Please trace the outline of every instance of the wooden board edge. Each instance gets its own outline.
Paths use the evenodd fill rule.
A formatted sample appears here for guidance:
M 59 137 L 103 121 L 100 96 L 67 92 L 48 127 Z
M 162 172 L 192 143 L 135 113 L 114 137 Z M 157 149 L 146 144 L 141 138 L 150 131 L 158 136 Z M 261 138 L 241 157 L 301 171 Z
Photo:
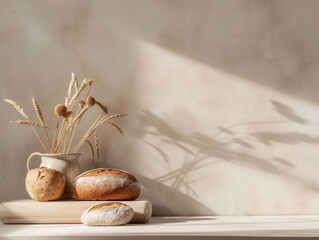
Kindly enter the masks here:
M 14 213 L 12 217 L 8 217 L 8 211 L 10 210 L 5 209 L 5 204 L 9 204 L 11 205 L 16 203 L 13 201 L 8 201 L 10 202 L 6 202 L 0 203 L 0 221 L 5 224 L 61 224 L 61 220 L 59 221 L 58 222 L 58 218 L 46 218 L 45 220 L 37 218 L 32 218 L 24 219 L 16 213 Z M 134 211 L 134 215 L 130 223 L 148 223 L 152 216 L 152 205 L 150 201 L 146 199 L 141 199 L 143 200 L 136 200 L 138 201 L 145 202 L 144 210 L 144 214 L 137 212 Z M 71 218 L 64 218 L 63 222 L 65 222 L 62 224 L 81 224 L 80 220 L 81 219 L 69 217 Z M 120 201 L 118 202 L 123 202 L 129 205 L 129 201 Z M 26 203 L 34 204 L 34 203 L 31 199 L 31 201 Z

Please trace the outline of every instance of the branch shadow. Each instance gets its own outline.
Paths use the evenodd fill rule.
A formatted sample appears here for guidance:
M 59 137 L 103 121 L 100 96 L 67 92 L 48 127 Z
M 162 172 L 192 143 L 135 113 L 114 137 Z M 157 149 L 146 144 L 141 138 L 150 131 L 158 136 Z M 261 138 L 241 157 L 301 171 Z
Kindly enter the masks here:
M 310 121 L 302 117 L 297 115 L 293 110 L 293 109 L 282 103 L 272 100 L 274 101 L 271 101 L 274 107 L 274 110 L 280 114 L 284 117 L 291 121 L 304 125 L 307 125 L 309 122 Z
M 229 127 L 219 126 L 218 131 L 213 138 L 200 132 L 194 132 L 191 134 L 185 134 L 177 132 L 158 116 L 147 110 L 142 110 L 138 115 L 141 126 L 142 138 L 147 135 L 152 135 L 160 138 L 160 144 L 156 145 L 152 144 L 152 148 L 160 154 L 162 161 L 168 163 L 170 160 L 161 148 L 161 144 L 168 144 L 177 148 L 184 153 L 187 157 L 181 167 L 173 170 L 169 169 L 167 173 L 154 179 L 156 181 L 163 184 L 168 184 L 172 190 L 171 192 L 178 192 L 183 188 L 187 195 L 191 194 L 196 196 L 196 191 L 191 187 L 191 183 L 188 179 L 188 174 L 209 165 L 215 164 L 221 161 L 226 161 L 230 163 L 268 173 L 282 176 L 297 181 L 315 192 L 319 193 L 319 185 L 315 183 L 294 175 L 282 169 L 281 166 L 288 168 L 296 167 L 286 159 L 275 157 L 271 159 L 264 159 L 236 150 L 230 148 L 229 144 L 238 144 L 242 147 L 251 149 L 255 148 L 253 143 L 246 141 L 236 134 L 233 128 L 240 125 L 265 123 L 270 124 L 281 124 L 281 121 L 276 121 L 248 123 L 241 123 L 235 124 Z M 281 133 L 275 132 L 257 132 L 246 133 L 246 136 L 250 136 L 256 140 L 254 143 L 259 143 L 271 146 L 278 143 L 291 145 L 295 145 L 303 143 L 319 145 L 319 136 L 296 132 L 285 132 Z M 272 102 L 275 111 L 282 113 L 283 117 L 289 119 L 288 123 L 308 124 L 310 121 L 301 117 L 290 108 L 283 104 L 276 101 Z M 218 137 L 222 133 L 228 137 L 229 141 L 221 141 Z
M 263 132 L 258 132 L 256 133 L 251 133 L 252 137 L 253 136 L 257 139 L 262 143 L 266 145 L 270 146 L 274 143 L 278 143 L 289 144 L 293 145 L 294 144 L 305 143 L 318 144 L 319 142 L 319 137 L 317 136 L 312 136 L 308 134 L 292 132 L 283 133 Z

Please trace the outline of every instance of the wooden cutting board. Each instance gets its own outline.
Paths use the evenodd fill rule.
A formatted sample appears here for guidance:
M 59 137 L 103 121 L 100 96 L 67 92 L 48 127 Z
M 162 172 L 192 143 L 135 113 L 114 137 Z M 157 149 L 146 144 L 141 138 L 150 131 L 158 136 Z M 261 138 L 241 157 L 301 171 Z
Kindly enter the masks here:
M 0 204 L 0 218 L 3 223 L 54 223 L 58 224 L 69 223 L 80 223 L 80 217 L 84 211 L 93 205 L 99 203 L 106 202 L 108 201 L 82 201 L 68 200 L 44 202 L 37 202 L 30 199 L 26 200 L 20 200 L 5 202 Z M 149 221 L 152 213 L 152 206 L 149 200 L 137 200 L 133 201 L 118 201 L 126 204 L 130 206 L 134 209 L 134 216 L 130 223 L 145 223 Z

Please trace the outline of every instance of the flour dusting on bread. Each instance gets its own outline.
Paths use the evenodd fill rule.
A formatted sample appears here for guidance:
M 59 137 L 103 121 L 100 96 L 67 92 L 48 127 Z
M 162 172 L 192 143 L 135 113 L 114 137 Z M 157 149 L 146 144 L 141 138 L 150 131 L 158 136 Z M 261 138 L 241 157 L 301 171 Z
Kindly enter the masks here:
M 120 170 L 114 169 L 105 169 L 101 168 L 88 171 L 76 177 L 72 183 L 71 188 L 72 197 L 81 200 L 133 200 L 137 198 L 140 194 L 140 186 L 137 180 L 134 176 L 129 173 Z

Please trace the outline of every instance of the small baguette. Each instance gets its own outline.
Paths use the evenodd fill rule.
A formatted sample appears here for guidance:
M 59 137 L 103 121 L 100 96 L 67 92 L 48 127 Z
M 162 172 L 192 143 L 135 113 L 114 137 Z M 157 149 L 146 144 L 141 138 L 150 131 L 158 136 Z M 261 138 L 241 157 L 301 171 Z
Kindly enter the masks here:
M 71 184 L 71 189 L 70 189 L 72 198 L 80 200 L 134 200 L 139 197 L 140 193 L 140 186 L 137 180 L 134 176 L 127 172 L 115 169 L 104 168 L 100 168 L 87 171 L 75 178 Z
M 110 202 L 106 203 L 100 203 L 91 207 L 84 212 L 81 216 L 81 222 L 86 225 L 90 226 L 99 225 L 109 226 L 122 225 L 129 223 L 133 217 L 134 213 L 133 209 L 129 206 L 125 204 L 118 202 Z

